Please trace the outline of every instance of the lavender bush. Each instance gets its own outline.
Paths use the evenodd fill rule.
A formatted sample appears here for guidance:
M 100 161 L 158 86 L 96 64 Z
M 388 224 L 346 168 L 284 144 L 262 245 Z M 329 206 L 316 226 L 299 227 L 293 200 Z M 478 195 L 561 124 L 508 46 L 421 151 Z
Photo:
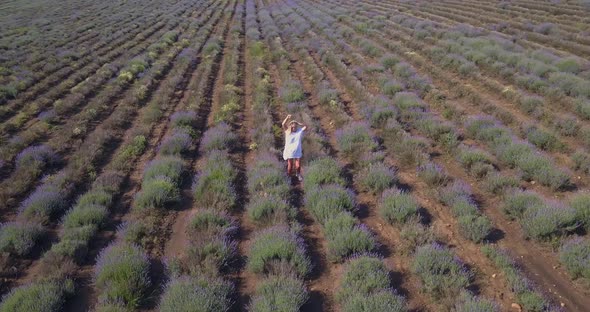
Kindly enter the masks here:
M 180 183 L 185 169 L 184 161 L 180 158 L 175 156 L 166 156 L 168 157 L 163 157 L 152 160 L 146 167 L 143 173 L 143 181 L 144 183 L 153 179 L 157 179 L 163 177 L 165 177 L 173 183 L 177 185 Z
M 406 311 L 405 303 L 402 297 L 395 294 L 390 288 L 389 273 L 380 259 L 369 256 L 358 256 L 350 260 L 345 266 L 345 272 L 337 294 L 337 298 L 344 311 L 350 312 L 367 311 L 374 311 L 379 312 L 392 311 L 399 312 Z
M 586 229 L 590 229 L 590 193 L 579 193 L 570 198 L 569 203 L 571 207 L 575 210 L 576 214 L 576 220 L 580 222 Z
M 493 228 L 490 220 L 486 216 L 478 215 L 461 215 L 458 219 L 459 230 L 463 236 L 472 241 L 476 243 L 482 242 L 491 232 Z
M 94 272 L 94 280 L 98 295 L 99 305 L 117 303 L 121 303 L 129 309 L 134 309 L 138 307 L 145 298 L 147 291 L 151 284 L 149 273 L 150 262 L 146 254 L 137 246 L 124 243 L 113 244 L 102 250 L 98 257 Z
M 293 80 L 285 81 L 279 91 L 279 96 L 284 103 L 300 102 L 305 100 L 305 96 L 303 88 L 301 82 Z
M 346 212 L 340 212 L 326 221 L 324 225 L 324 232 L 326 237 L 328 250 L 327 255 L 329 260 L 335 262 L 340 261 L 346 257 L 353 254 L 365 252 L 369 252 L 375 249 L 376 243 L 372 233 L 363 225 L 357 225 L 356 220 L 353 216 Z
M 237 232 L 238 228 L 237 221 L 226 213 L 225 212 L 208 209 L 199 211 L 190 221 L 187 230 L 191 237 L 198 239 L 203 239 L 213 237 L 227 237 L 232 236 Z
M 407 222 L 403 224 L 400 233 L 401 243 L 398 249 L 404 254 L 410 254 L 414 252 L 417 247 L 423 245 L 428 244 L 434 241 L 434 233 L 432 228 L 421 223 L 420 223 L 418 218 L 412 218 Z
M 260 167 L 254 168 L 248 172 L 248 189 L 251 194 L 274 195 L 282 198 L 286 198 L 290 191 L 290 187 L 288 178 L 282 168 L 273 167 L 267 166 L 269 167 Z
M 3 224 L 0 227 L 0 252 L 3 252 L 18 256 L 25 256 L 29 254 L 43 233 L 43 229 L 39 224 L 29 223 L 12 222 Z
M 522 218 L 525 213 L 529 208 L 543 205 L 543 201 L 539 195 L 530 191 L 512 190 L 506 197 L 504 201 L 503 211 L 507 216 L 510 220 L 518 219 Z
M 273 275 L 262 281 L 261 285 L 257 287 L 256 291 L 248 308 L 248 311 L 257 312 L 292 311 L 300 311 L 301 307 L 307 302 L 309 295 L 304 283 L 300 280 L 289 276 Z
M 30 195 L 26 200 L 22 202 L 19 211 L 20 215 L 29 220 L 37 220 L 43 223 L 48 222 L 51 217 L 66 208 L 66 202 L 63 193 L 58 190 L 51 187 L 45 187 L 41 186 Z
M 304 277 L 311 272 L 312 264 L 305 252 L 304 242 L 299 236 L 286 226 L 280 225 L 265 230 L 257 234 L 253 239 L 248 258 L 247 268 L 255 273 L 272 273 L 272 270 L 278 265 L 283 265 L 287 266 L 300 277 Z
M 164 139 L 161 143 L 158 149 L 159 154 L 162 155 L 169 156 L 167 155 L 179 156 L 184 153 L 188 152 L 192 144 L 192 139 L 188 132 L 182 131 L 177 131 L 172 135 Z
M 203 207 L 211 208 L 221 210 L 227 210 L 233 208 L 237 199 L 237 194 L 234 188 L 233 183 L 237 174 L 230 161 L 226 153 L 218 151 L 213 151 L 207 159 L 203 170 L 197 175 L 193 184 L 193 192 L 195 199 L 195 203 Z
M 420 206 L 410 194 L 393 189 L 391 189 L 384 192 L 379 203 L 379 207 L 378 208 L 381 218 L 392 224 L 404 224 L 411 218 L 417 215 L 418 210 Z
M 347 157 L 353 157 L 359 154 L 360 151 L 371 151 L 377 146 L 370 134 L 369 126 L 365 123 L 361 122 L 353 122 L 340 129 L 338 129 L 335 134 L 338 146 L 338 150 Z
M 235 257 L 237 249 L 237 242 L 226 236 L 219 235 L 201 239 L 192 239 L 190 248 L 188 248 L 186 258 L 184 258 L 184 270 L 192 275 L 200 274 L 209 275 L 214 272 L 217 273 L 228 267 L 230 263 Z
M 436 299 L 449 298 L 457 295 L 461 290 L 469 285 L 472 277 L 472 273 L 466 269 L 458 259 L 454 255 L 452 251 L 438 244 L 429 244 L 417 248 L 411 266 L 412 272 L 418 275 L 422 282 L 424 289 Z
M 195 277 L 183 276 L 172 280 L 167 284 L 159 304 L 159 310 L 163 312 L 191 311 L 196 309 L 198 304 L 198 311 L 209 312 L 220 312 L 229 311 L 233 303 L 231 298 L 234 292 L 234 288 L 231 283 L 217 278 Z
M 397 177 L 394 171 L 390 168 L 382 163 L 374 163 L 363 169 L 359 174 L 357 178 L 361 190 L 375 194 L 381 194 L 385 189 L 389 188 L 394 185 L 397 181 Z
M 309 191 L 325 184 L 334 184 L 336 185 L 345 186 L 346 182 L 341 175 L 341 169 L 336 160 L 332 158 L 326 157 L 315 159 L 309 163 L 306 170 L 304 187 L 306 191 Z
M 329 184 L 313 189 L 306 193 L 305 200 L 305 204 L 313 216 L 315 220 L 322 224 L 340 212 L 347 211 L 351 212 L 356 208 L 353 192 L 338 185 Z
M 261 225 L 280 224 L 287 224 L 294 220 L 296 214 L 296 210 L 280 197 L 274 196 L 268 196 L 264 197 L 259 197 L 251 200 L 246 209 L 249 218 L 256 223 Z
M 576 219 L 576 211 L 570 207 L 547 203 L 542 205 L 529 207 L 525 212 L 521 224 L 526 236 L 538 240 L 546 240 L 565 233 L 574 229 L 578 226 L 578 222 Z
M 536 311 L 540 312 L 545 311 L 550 311 L 551 308 L 547 300 L 538 292 L 534 289 L 533 285 L 522 273 L 511 258 L 505 251 L 491 245 L 484 245 L 481 249 L 484 255 L 493 261 L 504 273 L 508 281 L 510 286 L 517 296 L 517 302 L 527 311 Z
M 159 176 L 142 183 L 142 190 L 135 195 L 133 207 L 138 211 L 146 211 L 152 209 L 163 208 L 167 205 L 177 203 L 180 199 L 180 193 L 177 185 L 169 178 L 165 176 Z
M 207 130 L 203 135 L 200 146 L 200 150 L 204 153 L 213 151 L 214 150 L 225 150 L 230 151 L 236 147 L 238 143 L 238 139 L 237 135 L 233 132 L 228 124 L 222 122 Z
M 195 127 L 197 122 L 197 116 L 196 112 L 192 111 L 179 111 L 172 114 L 170 118 L 171 126 L 175 129 L 191 129 Z
M 590 241 L 581 237 L 575 237 L 565 241 L 559 250 L 559 257 L 561 262 L 572 276 L 574 278 L 582 277 L 586 279 L 590 279 Z
M 425 182 L 429 185 L 433 187 L 440 187 L 446 185 L 449 180 L 447 173 L 443 169 L 443 168 L 433 163 L 428 163 L 423 165 L 418 168 L 418 176 Z
M 51 281 L 38 282 L 18 287 L 13 289 L 2 298 L 2 303 L 0 303 L 0 312 L 24 311 L 35 312 L 45 312 L 58 311 L 62 310 L 67 295 L 73 293 L 73 284 L 71 280 L 67 280 L 63 282 Z
M 36 168 L 41 169 L 45 167 L 53 164 L 57 162 L 59 158 L 55 152 L 49 147 L 45 145 L 34 145 L 26 148 L 19 153 L 16 157 L 16 164 L 17 168 Z

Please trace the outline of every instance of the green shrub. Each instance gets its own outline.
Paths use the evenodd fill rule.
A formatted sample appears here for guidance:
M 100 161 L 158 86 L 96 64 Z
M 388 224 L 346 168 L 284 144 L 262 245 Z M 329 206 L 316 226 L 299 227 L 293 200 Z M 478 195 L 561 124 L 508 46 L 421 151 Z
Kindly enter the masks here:
M 203 135 L 200 144 L 200 152 L 205 153 L 211 152 L 215 150 L 222 151 L 230 151 L 236 148 L 238 144 L 238 137 L 236 133 L 234 133 L 229 125 L 223 122 L 221 122 L 213 127 L 208 129 Z
M 418 168 L 418 177 L 422 179 L 424 182 L 433 187 L 439 187 L 443 186 L 447 184 L 449 180 L 447 173 L 441 167 L 436 164 L 432 163 L 428 163 L 423 165 Z
M 357 225 L 355 218 L 346 212 L 342 212 L 326 220 L 324 227 L 324 231 L 327 241 L 328 259 L 335 262 L 341 261 L 345 257 L 353 254 L 372 251 L 376 247 L 376 243 L 374 237 L 364 225 Z
M 369 295 L 374 292 L 390 288 L 389 272 L 381 260 L 370 256 L 359 256 L 351 259 L 344 265 L 344 271 L 336 297 L 343 306 L 353 294 Z
M 189 222 L 187 228 L 187 232 L 192 237 L 199 240 L 217 236 L 232 235 L 237 229 L 236 221 L 224 212 L 208 209 L 204 210 L 200 210 Z
M 9 293 L 4 296 L 0 305 L 0 312 L 15 312 L 19 311 L 36 312 L 50 312 L 62 310 L 67 295 L 73 293 L 73 283 L 70 279 L 63 282 L 47 281 L 34 283 L 12 289 Z
M 488 175 L 485 180 L 485 186 L 487 191 L 497 195 L 503 194 L 508 188 L 514 188 L 519 186 L 519 180 L 514 177 L 508 176 L 503 175 L 497 172 L 495 172 Z
M 279 92 L 279 96 L 284 103 L 299 102 L 305 100 L 305 94 L 301 82 L 293 80 L 285 81 Z
M 335 159 L 326 157 L 317 159 L 310 162 L 306 169 L 305 176 L 305 190 L 309 191 L 325 184 L 336 184 L 344 187 L 347 183 L 341 175 L 341 168 Z
M 324 186 L 314 189 L 306 193 L 305 200 L 305 205 L 316 221 L 322 224 L 337 214 L 344 211 L 353 211 L 356 206 L 352 192 L 349 190 L 345 189 L 338 185 L 324 185 Z
M 575 210 L 569 207 L 565 207 L 546 204 L 542 205 L 529 207 L 524 213 L 521 224 L 527 237 L 539 240 L 547 240 L 563 234 L 576 228 L 577 226 L 576 214 Z
M 99 189 L 95 189 L 86 193 L 79 198 L 76 204 L 76 207 L 81 207 L 89 205 L 98 205 L 108 207 L 112 204 L 113 195 L 104 190 Z
M 590 155 L 584 151 L 576 151 L 571 157 L 574 164 L 573 163 L 573 168 L 574 170 L 578 170 L 586 174 L 590 174 Z
M 487 217 L 480 215 L 479 216 L 473 215 L 463 215 L 458 218 L 459 229 L 462 235 L 468 239 L 476 243 L 482 242 L 491 232 L 493 228 L 491 222 Z
M 586 229 L 590 229 L 590 193 L 579 193 L 570 198 L 569 203 L 571 207 L 575 210 L 576 214 L 576 219 L 584 225 Z
M 513 220 L 522 218 L 526 211 L 530 208 L 536 206 L 540 206 L 544 203 L 540 196 L 533 192 L 527 191 L 514 190 L 509 194 L 505 198 L 503 207 L 502 209 L 509 219 Z
M 556 62 L 555 65 L 559 70 L 559 71 L 564 72 L 576 74 L 581 71 L 581 66 L 576 58 L 572 57 L 566 57 L 568 58 L 563 58 Z
M 537 96 L 522 96 L 519 100 L 520 109 L 526 113 L 535 116 L 533 117 L 538 117 L 541 115 L 544 104 L 545 104 L 542 98 Z
M 174 279 L 167 284 L 159 304 L 159 311 L 166 312 L 189 311 L 212 312 L 217 312 L 228 311 L 232 305 L 233 286 L 228 282 L 221 279 L 200 277 L 193 277 L 186 276 Z
M 376 146 L 372 136 L 371 136 L 369 127 L 367 124 L 360 122 L 353 122 L 340 129 L 337 129 L 335 134 L 339 152 L 341 152 L 344 156 L 352 158 L 354 161 L 361 154 L 360 151 L 372 151 Z
M 135 195 L 133 208 L 139 211 L 145 211 L 149 209 L 163 208 L 167 205 L 175 203 L 180 200 L 180 195 L 178 186 L 170 179 L 164 176 L 159 176 L 161 177 L 154 178 L 142 183 L 142 190 Z
M 436 299 L 451 298 L 459 294 L 460 290 L 466 287 L 470 284 L 472 274 L 459 263 L 452 251 L 437 244 L 431 244 L 418 247 L 416 251 L 411 265 L 411 269 L 413 273 L 418 275 L 422 283 L 424 290 L 432 295 Z
M 399 249 L 403 254 L 410 254 L 414 252 L 417 247 L 423 245 L 428 244 L 434 241 L 434 233 L 432 228 L 424 225 L 418 221 L 418 218 L 414 218 L 403 224 L 400 233 L 400 237 L 401 241 Z
M 361 190 L 375 194 L 381 194 L 384 190 L 393 186 L 397 182 L 397 178 L 395 172 L 387 166 L 382 163 L 376 163 L 370 165 L 364 169 L 360 172 L 357 178 Z
M 303 241 L 299 236 L 286 226 L 276 226 L 258 233 L 253 239 L 247 265 L 248 269 L 255 273 L 272 273 L 274 266 L 281 265 L 286 265 L 295 273 L 302 278 L 311 272 L 312 265 L 310 260 L 305 253 Z
M 559 254 L 560 260 L 567 270 L 572 276 L 574 278 L 583 277 L 590 280 L 590 241 L 581 237 L 575 237 L 568 240 L 560 247 Z
M 416 216 L 420 207 L 411 194 L 394 190 L 389 190 L 384 192 L 379 203 L 379 213 L 382 218 L 391 224 L 404 224 L 412 217 Z
M 560 149 L 563 144 L 559 142 L 559 141 L 555 135 L 546 131 L 540 129 L 536 127 L 532 127 L 526 131 L 527 135 L 527 140 L 534 145 L 541 149 L 550 151 Z
M 220 272 L 222 269 L 227 268 L 231 260 L 236 257 L 237 243 L 223 234 L 217 234 L 219 235 L 208 237 L 200 237 L 200 239 L 191 238 L 191 244 L 186 253 L 186 258 L 183 258 L 184 262 L 182 268 L 188 273 L 192 275 L 204 274 L 207 275 Z
M 162 177 L 166 177 L 170 181 L 176 185 L 178 185 L 181 181 L 182 176 L 184 172 L 184 163 L 182 159 L 178 157 L 170 156 L 162 157 L 154 160 L 149 163 L 143 173 L 143 182 Z
M 134 309 L 138 307 L 147 295 L 147 291 L 151 284 L 149 274 L 150 263 L 148 257 L 138 246 L 123 243 L 111 245 L 103 250 L 99 255 L 95 266 L 94 277 L 95 286 L 98 294 L 99 304 L 121 303 L 130 309 Z
M 289 312 L 300 311 L 301 307 L 308 299 L 309 295 L 304 283 L 300 280 L 289 276 L 274 275 L 267 278 L 258 286 L 247 311 L 258 312 Z
M 31 252 L 36 243 L 41 237 L 43 233 L 43 228 L 39 224 L 31 223 L 25 223 L 13 222 L 2 224 L 0 231 L 0 251 L 19 256 L 26 256 Z
M 347 302 L 346 306 L 342 307 L 344 312 L 402 312 L 407 311 L 405 303 L 402 297 L 389 290 L 383 290 L 366 296 L 361 294 L 353 294 Z
M 251 200 L 246 209 L 249 218 L 256 223 L 261 225 L 278 224 L 282 223 L 285 224 L 295 219 L 296 212 L 292 206 L 291 206 L 285 201 L 278 197 L 272 196 L 268 196 L 266 197 L 258 197 Z
M 490 155 L 484 151 L 479 149 L 471 148 L 460 147 L 458 153 L 457 158 L 463 167 L 470 170 L 476 165 L 481 163 L 490 164 L 492 163 Z
M 86 205 L 82 206 L 77 206 L 70 210 L 64 218 L 63 223 L 64 228 L 74 228 L 83 226 L 88 225 L 94 225 L 98 227 L 104 223 L 108 216 L 109 212 L 105 206 L 97 205 Z
M 368 256 L 360 256 L 350 260 L 345 266 L 345 271 L 337 295 L 337 299 L 344 311 L 357 312 L 365 311 L 386 312 L 406 311 L 404 300 L 399 296 L 393 293 L 390 289 L 389 273 L 381 260 Z
M 284 171 L 273 167 L 264 167 L 262 168 L 255 168 L 248 171 L 248 189 L 250 194 L 271 195 L 283 198 L 287 198 L 290 193 L 290 187 L 288 179 Z

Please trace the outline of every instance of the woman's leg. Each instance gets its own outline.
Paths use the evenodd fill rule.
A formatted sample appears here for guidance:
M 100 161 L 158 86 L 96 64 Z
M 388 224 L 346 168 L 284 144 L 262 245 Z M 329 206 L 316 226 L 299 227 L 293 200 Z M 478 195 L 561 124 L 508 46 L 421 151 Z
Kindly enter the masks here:
M 293 165 L 293 159 L 287 159 L 287 175 L 290 176 L 292 171 Z
M 297 174 L 301 174 L 300 159 L 301 158 L 297 158 L 296 160 L 295 158 L 295 169 Z

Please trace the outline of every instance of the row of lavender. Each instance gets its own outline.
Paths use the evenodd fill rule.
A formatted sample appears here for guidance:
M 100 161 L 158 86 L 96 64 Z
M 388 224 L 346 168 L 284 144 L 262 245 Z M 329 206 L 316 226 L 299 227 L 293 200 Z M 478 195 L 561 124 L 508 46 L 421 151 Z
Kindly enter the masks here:
M 235 237 L 238 227 L 237 220 L 229 214 L 236 207 L 238 199 L 235 184 L 237 172 L 231 161 L 230 154 L 236 146 L 237 138 L 228 125 L 220 121 L 203 134 L 198 151 L 201 157 L 200 171 L 193 180 L 192 194 L 195 211 L 185 230 L 188 237 L 188 249 L 182 256 L 167 260 L 168 274 L 170 278 L 159 301 L 159 311 L 176 311 L 189 309 L 198 301 L 200 310 L 207 311 L 227 311 L 232 305 L 233 285 L 222 277 L 230 271 L 236 255 L 236 245 Z M 224 44 L 228 45 L 223 56 L 226 67 L 221 69 L 224 73 L 232 59 L 237 53 L 239 29 L 235 28 L 237 17 L 241 16 L 242 6 L 236 4 L 226 9 L 226 13 L 233 15 L 232 22 L 224 32 L 233 32 L 224 43 L 214 39 L 216 53 L 220 53 Z M 223 109 L 225 103 L 211 114 L 216 117 Z M 196 116 L 186 115 L 187 121 L 196 122 Z M 205 124 L 207 116 L 199 116 L 201 123 Z M 212 71 L 205 76 L 216 75 Z M 221 79 L 228 83 L 227 76 Z M 212 87 L 206 83 L 205 88 Z M 239 98 L 231 99 L 239 102 Z M 221 53 L 216 57 L 220 59 Z M 205 105 L 211 105 L 210 101 Z
M 463 234 L 468 238 L 477 242 L 483 240 L 491 230 L 489 222 L 485 217 L 479 216 L 478 209 L 474 205 L 469 193 L 459 192 L 447 192 L 444 189 L 440 192 L 448 196 L 448 204 L 453 205 L 453 213 L 459 217 L 459 225 Z M 366 109 L 369 117 L 377 128 L 386 126 L 387 123 L 379 123 L 389 118 L 394 117 L 397 113 L 395 110 L 387 109 L 387 101 L 377 99 L 369 97 L 366 91 L 359 88 L 360 82 L 356 81 L 347 73 L 343 64 L 340 64 L 341 67 L 335 66 L 334 68 L 341 78 L 348 76 L 350 83 L 347 85 L 353 90 L 357 90 L 359 94 L 365 93 L 364 96 L 357 97 L 367 105 L 374 103 L 375 107 L 370 107 Z M 400 144 L 394 150 L 398 152 L 406 152 L 406 159 L 411 163 L 417 160 L 427 158 L 427 154 L 422 156 L 420 152 L 415 149 L 422 144 L 416 138 L 399 136 L 394 134 L 395 140 Z M 445 185 L 448 181 L 448 177 L 442 175 L 439 169 L 432 165 L 424 165 L 420 171 L 420 175 L 428 182 L 435 186 Z M 404 100 L 396 99 L 402 109 L 404 108 L 404 101 L 410 107 L 414 106 L 412 102 L 420 107 L 418 99 L 414 96 L 414 100 L 406 95 Z M 456 182 L 446 189 L 459 189 L 462 182 Z M 389 122 L 389 126 L 394 126 L 390 130 L 394 133 L 400 133 L 399 126 L 395 126 Z M 337 62 L 327 60 L 328 64 Z M 323 18 L 318 20 L 324 21 L 327 19 Z M 326 47 L 324 51 L 331 49 Z M 387 201 L 393 202 L 392 198 Z M 409 151 L 408 147 L 413 147 Z M 408 207 L 414 206 L 409 204 Z M 382 103 L 385 105 L 378 105 Z
M 112 161 L 96 181 L 90 191 L 81 196 L 74 207 L 67 213 L 62 222 L 63 229 L 60 242 L 52 246 L 51 250 L 44 254 L 40 266 L 43 273 L 38 282 L 14 290 L 6 299 L 7 305 L 18 304 L 22 298 L 27 299 L 21 304 L 31 304 L 39 294 L 35 291 L 39 287 L 71 284 L 71 278 L 78 265 L 87 263 L 86 255 L 89 250 L 90 241 L 94 239 L 103 226 L 108 223 L 116 204 L 115 200 L 120 196 L 125 178 L 133 169 L 135 162 L 143 152 L 161 115 L 173 108 L 170 104 L 175 86 L 158 89 L 151 102 L 140 111 L 140 121 L 130 132 L 134 135 L 117 151 Z M 175 131 L 171 136 L 163 141 L 159 149 L 159 155 L 176 155 L 186 152 L 190 145 L 190 135 L 195 135 L 194 126 L 185 114 L 175 114 L 171 119 Z M 133 206 L 142 207 L 161 205 L 166 200 L 166 194 L 162 194 L 157 186 L 157 177 L 146 182 L 146 191 L 140 195 Z M 210 25 L 197 32 L 196 27 L 186 38 L 194 41 L 194 45 L 186 50 L 185 57 L 195 58 L 204 45 L 211 30 Z M 41 295 L 40 302 L 56 309 L 62 304 L 64 292 L 57 296 L 47 293 L 47 298 Z M 155 171 L 168 167 L 174 167 L 174 159 L 162 157 L 166 159 L 153 166 Z M 195 61 L 186 60 L 179 63 L 178 73 Z M 19 233 L 21 242 L 30 245 L 33 241 L 27 242 L 22 239 L 31 239 L 31 234 Z M 205 14 L 212 21 L 218 21 L 219 17 L 212 16 L 213 10 Z M 127 233 L 133 232 L 132 227 L 126 228 Z M 136 226 L 136 230 L 142 227 Z
M 196 111 L 206 110 L 210 104 L 198 98 L 192 98 L 185 103 L 191 110 L 175 114 L 170 121 L 172 130 L 159 147 L 158 157 L 149 164 L 144 171 L 141 189 L 134 198 L 133 208 L 136 218 L 121 228 L 120 239 L 102 252 L 95 268 L 95 281 L 104 281 L 103 285 L 96 286 L 104 292 L 102 296 L 105 309 L 121 305 L 121 300 L 126 307 L 137 308 L 149 299 L 150 291 L 159 286 L 156 281 L 151 279 L 150 266 L 151 260 L 147 257 L 146 252 L 154 253 L 165 240 L 161 234 L 164 230 L 161 220 L 182 201 L 182 190 L 189 171 L 196 152 L 193 148 L 195 142 L 201 138 L 199 126 L 206 123 Z M 218 241 L 200 240 L 199 231 L 208 231 L 215 232 L 217 226 L 223 227 L 213 215 L 205 215 L 201 218 L 196 217 L 191 221 L 192 227 L 187 230 L 195 240 L 191 240 L 188 253 L 189 257 L 188 268 L 196 273 L 202 263 L 212 267 L 219 261 L 223 262 L 223 250 L 216 249 Z M 173 279 L 168 283 L 160 300 L 160 309 L 164 311 L 178 311 L 177 306 L 188 303 L 175 296 L 180 291 L 190 291 L 203 284 L 206 280 L 194 280 L 187 278 Z M 196 69 L 205 77 L 212 75 L 216 64 L 220 61 L 222 49 L 218 38 L 212 37 L 197 50 L 191 51 L 193 57 L 202 57 L 203 67 Z M 217 35 L 227 34 L 230 18 L 237 2 L 225 2 L 222 10 L 216 10 L 216 15 L 223 18 L 222 27 L 208 28 L 209 32 L 215 31 Z M 181 261 L 171 259 L 168 268 L 171 275 L 181 275 L 185 268 Z M 197 94 L 204 93 L 209 86 L 202 81 L 191 80 L 190 88 L 198 87 Z M 211 285 L 211 292 L 222 293 L 229 288 L 220 279 L 215 285 Z M 209 133 L 202 134 L 200 151 L 207 144 Z M 118 274 L 126 274 L 131 270 L 135 279 L 130 279 Z M 133 260 L 126 257 L 128 253 L 135 254 Z M 194 198 L 198 198 L 196 186 Z M 198 82 L 198 86 L 191 85 Z M 211 164 L 214 168 L 218 164 Z
M 246 20 L 247 72 L 245 78 L 251 81 L 253 92 L 251 96 L 252 120 L 254 127 L 250 133 L 251 143 L 250 148 L 255 160 L 247 169 L 247 187 L 250 199 L 245 211 L 247 218 L 254 226 L 255 230 L 249 250 L 246 269 L 260 277 L 248 308 L 251 311 L 297 311 L 307 302 L 309 295 L 304 279 L 312 273 L 313 265 L 302 237 L 303 226 L 296 219 L 298 212 L 294 207 L 293 187 L 285 173 L 283 164 L 278 161 L 276 146 L 278 138 L 272 133 L 275 128 L 272 114 L 275 91 L 269 75 L 270 50 L 261 40 L 262 35 L 268 35 L 262 21 L 258 24 L 257 7 L 254 1 L 248 0 L 246 4 Z

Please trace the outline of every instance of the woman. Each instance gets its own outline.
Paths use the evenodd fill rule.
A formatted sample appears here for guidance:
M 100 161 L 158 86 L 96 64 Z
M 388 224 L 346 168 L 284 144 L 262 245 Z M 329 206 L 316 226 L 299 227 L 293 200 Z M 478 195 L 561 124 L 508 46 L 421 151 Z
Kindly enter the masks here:
M 302 155 L 302 141 L 303 133 L 307 128 L 306 126 L 294 120 L 291 120 L 292 116 L 288 114 L 282 123 L 282 127 L 285 133 L 285 147 L 283 153 L 283 157 L 287 162 L 287 173 L 290 177 L 294 168 L 296 175 L 299 181 L 302 181 L 300 162 Z

